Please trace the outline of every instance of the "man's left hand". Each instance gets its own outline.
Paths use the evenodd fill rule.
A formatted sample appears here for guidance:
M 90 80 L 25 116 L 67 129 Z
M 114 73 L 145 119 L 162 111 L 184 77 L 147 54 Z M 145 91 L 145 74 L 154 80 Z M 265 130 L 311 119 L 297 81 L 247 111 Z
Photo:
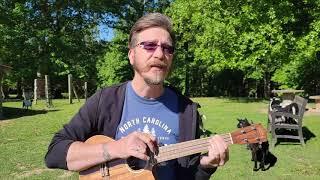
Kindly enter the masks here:
M 203 156 L 200 161 L 201 166 L 207 168 L 211 168 L 215 167 L 222 166 L 229 160 L 229 151 L 228 146 L 222 137 L 218 135 L 215 135 L 209 139 L 209 148 L 208 146 L 209 151 L 207 156 Z

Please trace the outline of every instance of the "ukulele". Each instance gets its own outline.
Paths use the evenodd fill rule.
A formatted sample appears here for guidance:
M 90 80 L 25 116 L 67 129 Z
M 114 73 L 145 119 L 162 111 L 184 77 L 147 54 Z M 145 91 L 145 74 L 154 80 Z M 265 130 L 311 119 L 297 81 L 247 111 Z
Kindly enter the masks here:
M 159 151 L 157 155 L 150 153 L 149 152 L 150 158 L 147 162 L 134 157 L 131 157 L 127 159 L 120 159 L 114 160 L 94 166 L 88 169 L 79 172 L 79 176 L 80 180 L 100 179 L 121 180 L 142 180 L 154 180 L 155 178 L 152 172 L 154 166 L 159 163 L 182 157 L 199 153 L 207 152 L 208 150 L 210 136 L 205 138 L 197 139 L 169 145 L 159 147 Z M 224 140 L 228 144 L 242 144 L 261 143 L 267 141 L 267 133 L 261 124 L 253 124 L 253 125 L 241 128 L 231 133 L 221 134 Z M 107 143 L 114 140 L 106 136 L 100 135 L 95 135 L 85 141 L 85 143 L 94 144 L 103 143 Z

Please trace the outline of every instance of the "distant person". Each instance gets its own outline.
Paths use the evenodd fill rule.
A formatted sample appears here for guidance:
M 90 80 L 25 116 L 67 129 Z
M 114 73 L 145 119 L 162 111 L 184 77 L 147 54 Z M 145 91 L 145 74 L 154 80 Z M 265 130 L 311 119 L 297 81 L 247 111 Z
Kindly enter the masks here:
M 149 151 L 157 154 L 158 145 L 167 145 L 199 138 L 201 132 L 199 128 L 200 119 L 196 104 L 172 88 L 164 86 L 164 81 L 170 71 L 174 54 L 175 40 L 170 19 L 165 15 L 158 13 L 151 13 L 140 18 L 133 26 L 130 32 L 128 57 L 134 70 L 134 76 L 132 80 L 115 86 L 102 89 L 95 93 L 63 129 L 54 135 L 45 158 L 46 165 L 50 168 L 58 168 L 76 171 L 81 171 L 96 165 L 118 159 L 125 159 L 129 157 L 135 157 L 146 161 L 150 156 Z M 209 140 L 210 144 L 208 155 L 197 154 L 172 160 L 155 166 L 154 174 L 156 178 L 168 180 L 173 179 L 209 179 L 218 166 L 224 165 L 228 160 L 228 147 L 221 136 L 216 135 Z M 108 143 L 90 144 L 83 142 L 95 135 L 104 135 L 116 140 Z

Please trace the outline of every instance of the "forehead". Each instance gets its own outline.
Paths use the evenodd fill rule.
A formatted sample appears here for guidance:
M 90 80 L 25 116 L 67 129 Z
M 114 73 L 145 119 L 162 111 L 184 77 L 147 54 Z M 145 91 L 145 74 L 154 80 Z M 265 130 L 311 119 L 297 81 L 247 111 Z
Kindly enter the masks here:
M 138 42 L 147 41 L 155 41 L 168 43 L 172 43 L 172 40 L 170 35 L 168 31 L 162 28 L 158 27 L 151 27 L 153 28 L 149 28 L 142 31 L 137 34 L 137 38 Z

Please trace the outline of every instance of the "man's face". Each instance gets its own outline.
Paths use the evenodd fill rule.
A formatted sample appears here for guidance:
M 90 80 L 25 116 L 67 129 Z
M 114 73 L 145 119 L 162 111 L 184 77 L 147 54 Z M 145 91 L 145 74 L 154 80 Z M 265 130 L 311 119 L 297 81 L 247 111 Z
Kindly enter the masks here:
M 163 83 L 170 70 L 172 62 L 173 56 L 172 41 L 170 35 L 167 31 L 163 29 L 158 27 L 153 27 L 155 28 L 150 28 L 143 31 L 137 34 L 137 44 L 129 50 L 129 54 L 130 63 L 133 67 L 135 72 L 135 78 L 139 78 L 144 80 L 147 84 L 152 85 L 159 85 Z

